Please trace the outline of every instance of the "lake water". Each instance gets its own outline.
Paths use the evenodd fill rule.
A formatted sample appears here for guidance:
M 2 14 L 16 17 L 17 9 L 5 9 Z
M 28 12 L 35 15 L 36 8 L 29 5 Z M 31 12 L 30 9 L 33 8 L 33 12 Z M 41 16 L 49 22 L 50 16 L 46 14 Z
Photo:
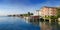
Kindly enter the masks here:
M 52 23 L 46 22 L 27 22 L 29 21 L 18 17 L 0 17 L 0 30 L 60 30 L 60 22 L 50 22 Z
M 41 29 L 39 30 L 60 30 L 60 22 L 50 22 L 52 23 L 46 22 L 40 22 L 40 25 Z
M 33 25 L 33 24 L 28 22 L 21 18 L 15 17 L 0 17 L 0 30 L 40 30 L 40 27 L 37 25 Z

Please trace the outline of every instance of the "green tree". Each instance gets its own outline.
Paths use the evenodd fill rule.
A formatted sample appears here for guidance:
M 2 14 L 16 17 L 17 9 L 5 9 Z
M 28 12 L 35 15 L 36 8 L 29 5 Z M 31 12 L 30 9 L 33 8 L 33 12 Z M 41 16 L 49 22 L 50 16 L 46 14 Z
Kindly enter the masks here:
M 59 19 L 60 15 L 60 8 L 57 8 L 57 16 Z
M 33 13 L 32 13 L 29 15 L 33 15 Z
M 28 12 L 29 17 L 30 16 L 30 12 Z
M 28 13 L 29 16 L 34 14 L 29 12 Z

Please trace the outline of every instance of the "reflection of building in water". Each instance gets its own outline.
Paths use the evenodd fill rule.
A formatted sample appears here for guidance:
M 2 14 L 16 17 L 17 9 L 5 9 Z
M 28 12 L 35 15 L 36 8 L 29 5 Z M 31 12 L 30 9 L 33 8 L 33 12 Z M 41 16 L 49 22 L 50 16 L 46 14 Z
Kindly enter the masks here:
M 54 22 L 55 23 L 50 23 L 44 22 L 40 22 L 40 24 L 41 30 L 60 30 L 60 25 L 59 24 Z
M 58 22 L 58 30 L 60 30 L 60 22 Z
M 60 22 L 57 23 L 60 25 Z
M 40 21 L 40 24 L 41 30 L 51 30 L 52 28 L 52 27 L 44 22 L 42 24 Z
M 39 25 L 39 22 L 35 21 L 37 22 L 32 21 L 34 22 L 30 22 L 34 25 Z

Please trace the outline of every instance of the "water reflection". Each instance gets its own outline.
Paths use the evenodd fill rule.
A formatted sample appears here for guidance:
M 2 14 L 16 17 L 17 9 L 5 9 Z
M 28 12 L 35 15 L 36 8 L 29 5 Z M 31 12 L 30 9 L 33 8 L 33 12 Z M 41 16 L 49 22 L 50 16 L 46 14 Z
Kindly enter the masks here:
M 40 22 L 40 24 L 41 30 L 60 30 L 59 27 L 60 29 L 60 25 L 56 22 L 50 22 L 52 23 L 44 22 Z
M 36 26 L 32 24 L 28 23 L 26 23 L 24 19 L 16 17 L 0 17 L 0 30 L 40 30 L 39 26 Z
M 52 23 L 46 22 L 30 22 L 35 25 L 39 25 L 40 26 L 40 30 L 60 30 L 60 22 L 50 22 Z
M 40 22 L 40 24 L 41 30 L 51 30 L 53 28 L 49 25 L 52 25 L 45 22 Z

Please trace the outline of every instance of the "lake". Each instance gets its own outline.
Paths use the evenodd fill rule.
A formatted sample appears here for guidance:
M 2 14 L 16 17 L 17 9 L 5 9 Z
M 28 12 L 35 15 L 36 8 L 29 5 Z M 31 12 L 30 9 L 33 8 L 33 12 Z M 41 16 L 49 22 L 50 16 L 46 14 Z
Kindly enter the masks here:
M 19 17 L 3 17 L 5 16 L 2 17 L 1 15 L 0 20 L 0 30 L 60 30 L 60 22 L 50 22 L 52 23 L 46 22 L 40 22 L 42 21 L 38 22 L 27 22 L 29 21 Z
M 40 29 L 39 25 L 35 25 L 29 22 L 24 20 L 24 19 L 17 17 L 0 17 L 0 30 L 40 30 Z

